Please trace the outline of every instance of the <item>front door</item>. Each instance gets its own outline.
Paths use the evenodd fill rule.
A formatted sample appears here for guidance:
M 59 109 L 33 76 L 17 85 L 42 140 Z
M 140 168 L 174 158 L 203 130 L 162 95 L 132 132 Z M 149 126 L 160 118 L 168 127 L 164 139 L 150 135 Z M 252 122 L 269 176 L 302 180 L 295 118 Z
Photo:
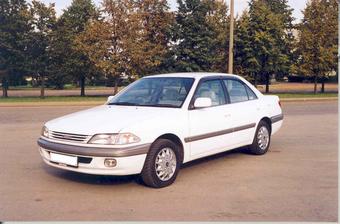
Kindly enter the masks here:
M 224 151 L 232 140 L 232 113 L 231 109 L 227 103 L 227 96 L 226 98 L 222 82 L 219 78 L 215 79 L 201 80 L 196 90 L 191 102 L 193 103 L 196 98 L 201 97 L 206 97 L 211 99 L 212 103 L 212 107 L 200 108 L 191 108 L 189 111 L 189 122 L 190 134 L 185 139 L 186 142 L 190 144 L 192 160 L 193 159 L 216 153 L 219 151 Z

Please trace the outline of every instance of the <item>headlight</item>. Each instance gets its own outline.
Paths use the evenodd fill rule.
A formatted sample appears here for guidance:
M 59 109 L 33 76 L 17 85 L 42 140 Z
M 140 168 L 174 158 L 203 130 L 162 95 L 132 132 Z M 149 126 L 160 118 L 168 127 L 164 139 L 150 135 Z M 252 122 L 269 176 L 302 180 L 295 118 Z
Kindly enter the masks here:
M 47 138 L 49 138 L 49 131 L 47 127 L 45 126 L 44 126 L 41 131 L 41 135 Z
M 135 135 L 131 133 L 121 133 L 120 135 L 119 133 L 116 139 L 116 144 L 120 145 L 127 144 L 136 143 L 140 141 L 140 138 Z
M 92 137 L 89 141 L 88 143 L 93 144 L 112 145 L 119 145 L 135 143 L 140 141 L 140 140 L 136 135 L 129 133 L 122 133 L 120 134 L 97 134 Z

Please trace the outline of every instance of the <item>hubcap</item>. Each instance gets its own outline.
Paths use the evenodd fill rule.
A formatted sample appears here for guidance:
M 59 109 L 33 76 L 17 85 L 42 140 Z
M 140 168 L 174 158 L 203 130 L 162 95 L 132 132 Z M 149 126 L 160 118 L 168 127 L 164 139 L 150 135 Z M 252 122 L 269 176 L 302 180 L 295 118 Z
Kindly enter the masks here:
M 157 155 L 155 162 L 155 166 L 156 174 L 159 179 L 163 181 L 167 181 L 168 180 L 174 175 L 176 168 L 177 164 L 176 160 L 176 156 L 174 152 L 171 148 L 163 148 Z
M 269 133 L 268 129 L 264 126 L 263 126 L 259 129 L 257 137 L 258 141 L 258 146 L 261 148 L 259 149 L 265 150 L 267 147 L 269 143 Z

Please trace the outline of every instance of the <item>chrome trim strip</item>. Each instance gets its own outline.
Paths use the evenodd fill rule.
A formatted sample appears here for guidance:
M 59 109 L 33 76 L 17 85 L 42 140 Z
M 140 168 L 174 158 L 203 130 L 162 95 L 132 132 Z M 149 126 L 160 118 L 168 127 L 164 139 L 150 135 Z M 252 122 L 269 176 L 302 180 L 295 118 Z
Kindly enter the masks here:
M 248 129 L 252 128 L 256 126 L 256 123 L 253 123 L 249 124 L 237 127 L 234 128 L 233 132 L 235 132 Z
M 88 137 L 88 135 L 80 134 L 67 133 L 63 132 L 53 131 L 54 130 L 50 131 L 57 134 L 66 135 L 70 135 L 77 136 Z
M 272 123 L 273 123 L 283 120 L 284 116 L 283 114 L 278 114 L 280 115 L 273 116 L 270 118 Z
M 239 131 L 244 130 L 255 127 L 256 125 L 256 123 L 253 123 L 249 124 L 232 128 L 219 131 L 215 132 L 208 133 L 195 136 L 191 136 L 191 137 L 184 138 L 184 140 L 186 143 L 195 141 L 200 140 L 207 138 L 215 137 L 221 135 L 228 134 L 230 133 Z
M 127 147 L 123 148 L 112 148 L 90 147 L 78 146 L 59 143 L 51 142 L 41 138 L 39 138 L 37 144 L 38 142 L 38 145 L 46 150 L 50 150 L 56 152 L 71 154 L 82 156 L 107 157 L 124 157 L 137 155 L 149 153 L 148 152 L 151 144 L 145 144 L 134 146 Z
M 92 136 L 80 134 L 67 133 L 55 131 L 51 130 L 50 133 L 50 139 L 55 139 L 60 140 L 66 142 L 73 142 L 86 143 L 89 139 Z

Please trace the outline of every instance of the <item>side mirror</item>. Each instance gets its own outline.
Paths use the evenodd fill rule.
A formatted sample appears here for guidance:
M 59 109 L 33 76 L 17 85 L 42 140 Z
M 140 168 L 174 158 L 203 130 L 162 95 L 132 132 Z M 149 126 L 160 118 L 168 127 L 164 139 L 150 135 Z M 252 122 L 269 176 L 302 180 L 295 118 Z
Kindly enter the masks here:
M 197 108 L 203 108 L 212 106 L 212 102 L 210 98 L 204 97 L 200 97 L 196 99 L 194 103 L 194 107 Z
M 113 96 L 109 96 L 107 99 L 107 103 L 108 103 L 115 97 Z

